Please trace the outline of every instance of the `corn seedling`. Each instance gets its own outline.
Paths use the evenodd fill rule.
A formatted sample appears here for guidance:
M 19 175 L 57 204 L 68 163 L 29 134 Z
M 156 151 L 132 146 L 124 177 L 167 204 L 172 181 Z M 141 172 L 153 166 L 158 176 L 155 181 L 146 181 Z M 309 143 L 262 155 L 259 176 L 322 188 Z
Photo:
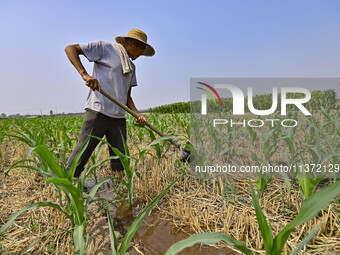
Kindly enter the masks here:
M 162 159 L 169 150 L 170 148 L 170 143 L 169 143 L 165 140 L 164 140 L 157 143 L 152 146 L 155 150 L 156 151 L 156 155 L 159 161 Z M 151 141 L 155 141 L 156 140 L 156 136 L 155 135 L 151 129 L 146 127 L 145 129 L 148 131 Z
M 92 153 L 92 155 L 90 157 L 90 162 L 93 164 L 91 165 L 96 165 L 97 162 L 99 162 L 99 159 L 103 150 L 105 145 L 104 143 L 100 143 L 100 144 L 96 152 Z M 97 175 L 97 171 L 101 171 L 101 170 L 105 168 L 105 165 L 100 165 L 102 166 L 98 169 L 96 169 L 96 171 L 92 171 L 92 172 L 94 176 L 96 184 L 98 182 Z
M 340 182 L 337 182 L 315 193 L 306 200 L 302 205 L 300 213 L 277 234 L 274 239 L 270 224 L 267 221 L 260 206 L 259 200 L 255 193 L 252 185 L 250 181 L 252 197 L 258 223 L 264 243 L 266 255 L 279 255 L 281 254 L 285 244 L 293 230 L 298 226 L 312 219 L 340 193 Z M 213 244 L 222 241 L 236 248 L 243 253 L 249 255 L 254 253 L 246 247 L 244 243 L 236 240 L 232 237 L 224 233 L 216 233 L 209 233 L 195 234 L 186 239 L 178 242 L 171 246 L 165 254 L 166 255 L 174 255 L 186 248 L 198 243 Z M 317 233 L 320 228 L 318 224 L 311 232 L 296 248 L 293 252 L 293 254 L 297 254 Z
M 128 230 L 119 248 L 118 247 L 118 241 L 115 235 L 114 231 L 114 227 L 108 204 L 107 205 L 107 214 L 109 226 L 110 234 L 110 238 L 112 250 L 112 254 L 115 255 L 124 255 L 128 249 L 129 245 L 138 229 L 147 215 L 149 215 L 150 212 L 153 208 L 158 202 L 165 194 L 167 191 L 171 189 L 179 179 L 179 178 L 174 181 L 150 202 L 142 211 L 137 217 L 132 224 Z
M 31 150 L 36 153 L 41 162 L 44 167 L 40 167 L 27 165 L 18 165 L 25 161 L 20 161 L 13 166 L 31 169 L 40 173 L 48 179 L 44 180 L 54 184 L 58 191 L 59 195 L 59 204 L 48 202 L 40 202 L 26 206 L 15 214 L 13 214 L 7 223 L 0 228 L 0 234 L 4 231 L 13 223 L 15 219 L 25 211 L 32 210 L 38 207 L 52 207 L 60 211 L 67 216 L 71 223 L 73 240 L 75 246 L 76 254 L 85 254 L 87 245 L 88 237 L 86 229 L 88 219 L 88 206 L 94 201 L 93 198 L 99 187 L 104 183 L 110 181 L 113 177 L 107 177 L 103 179 L 93 187 L 86 200 L 83 199 L 83 190 L 85 178 L 97 167 L 111 159 L 111 157 L 109 157 L 96 164 L 83 172 L 76 185 L 72 184 L 74 172 L 81 155 L 87 146 L 89 139 L 87 139 L 71 166 L 69 174 L 63 165 L 60 166 L 56 161 L 52 153 L 43 145 L 39 145 Z M 62 202 L 62 192 L 64 192 L 66 197 L 66 205 L 64 206 Z M 30 162 L 34 162 L 31 159 Z
M 327 187 L 320 191 L 315 193 L 311 196 L 303 203 L 299 214 L 278 233 L 274 239 L 273 237 L 271 227 L 268 223 L 264 215 L 260 206 L 259 201 L 250 182 L 251 191 L 257 219 L 261 232 L 262 237 L 264 241 L 264 245 L 266 250 L 266 254 L 271 255 L 277 255 L 281 254 L 285 244 L 289 237 L 291 233 L 297 226 L 302 224 L 310 220 L 318 214 L 320 210 L 327 206 L 333 199 L 336 196 L 340 193 L 340 182 L 337 182 Z
M 272 161 L 269 160 L 272 156 L 277 150 L 276 144 L 277 144 L 278 137 L 279 133 L 277 128 L 271 130 L 267 133 L 263 134 L 262 139 L 263 144 L 262 145 L 263 156 L 262 160 L 260 160 L 256 153 L 252 151 L 248 150 L 244 150 L 249 152 L 254 156 L 256 164 L 259 170 L 256 174 L 257 178 L 257 187 L 259 191 L 259 197 L 263 196 L 268 184 L 269 184 L 272 179 L 272 173 L 263 171 L 263 166 L 265 166 Z M 273 141 L 270 139 L 273 138 Z
M 121 152 L 116 148 L 113 147 L 107 142 L 101 138 L 95 137 L 101 141 L 109 146 L 114 152 L 117 156 L 113 158 L 119 158 L 124 168 L 126 175 L 126 179 L 115 178 L 119 181 L 127 188 L 128 196 L 128 201 L 131 208 L 133 203 L 134 191 L 134 181 L 136 176 L 140 178 L 140 174 L 137 170 L 137 165 L 139 161 L 143 158 L 145 153 L 153 146 L 158 143 L 169 139 L 173 139 L 175 136 L 171 135 L 169 136 L 165 136 L 157 138 L 142 149 L 135 158 L 132 158 L 130 151 L 125 140 L 123 139 L 125 154 Z M 131 160 L 134 159 L 134 161 Z

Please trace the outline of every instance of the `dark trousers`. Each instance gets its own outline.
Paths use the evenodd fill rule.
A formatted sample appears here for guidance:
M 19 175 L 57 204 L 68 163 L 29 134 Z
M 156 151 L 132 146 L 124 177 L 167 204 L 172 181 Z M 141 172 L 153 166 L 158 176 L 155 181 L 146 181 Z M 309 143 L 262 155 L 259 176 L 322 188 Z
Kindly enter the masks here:
M 79 139 L 77 144 L 75 148 L 71 154 L 69 159 L 67 163 L 68 172 L 77 154 L 86 140 L 89 134 L 98 137 L 103 138 L 105 134 L 108 143 L 113 147 L 116 148 L 123 153 L 125 153 L 123 142 L 122 138 L 126 141 L 126 119 L 117 119 L 106 116 L 99 112 L 94 111 L 89 109 L 86 109 L 85 117 L 84 122 L 80 131 Z M 88 145 L 86 149 L 83 153 L 77 165 L 74 177 L 79 177 L 94 150 L 99 142 L 99 140 L 95 138 L 91 137 Z M 114 159 L 110 161 L 112 171 L 120 171 L 124 169 L 119 159 Z M 109 150 L 110 156 L 117 156 L 110 147 Z

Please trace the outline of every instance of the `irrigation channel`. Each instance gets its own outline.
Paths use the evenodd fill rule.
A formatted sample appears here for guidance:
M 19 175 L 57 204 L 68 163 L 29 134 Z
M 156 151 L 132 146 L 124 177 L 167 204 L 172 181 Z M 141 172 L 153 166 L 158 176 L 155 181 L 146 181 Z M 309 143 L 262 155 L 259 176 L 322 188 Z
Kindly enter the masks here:
M 163 255 L 171 245 L 188 237 L 184 232 L 171 226 L 172 225 L 170 221 L 163 219 L 160 212 L 154 211 L 148 216 L 147 216 L 135 235 L 133 243 L 134 247 L 131 247 L 129 254 Z M 118 202 L 116 206 L 110 205 L 111 214 L 115 223 L 115 230 L 119 237 L 123 237 L 130 227 L 139 211 Z M 107 227 L 107 218 L 99 215 L 97 217 L 96 223 L 91 228 L 92 232 L 97 234 L 93 236 L 97 243 L 99 239 L 101 243 L 101 248 L 96 248 L 94 254 L 111 255 L 110 244 L 109 236 L 109 230 Z M 222 254 L 227 255 L 240 254 L 228 248 L 217 248 L 206 245 L 201 245 L 197 244 L 193 246 L 185 249 L 178 255 L 191 255 L 195 254 L 206 255 L 217 255 Z M 114 186 L 118 183 L 110 182 L 99 190 L 96 196 L 110 201 L 115 198 L 114 191 Z M 87 179 L 86 184 L 89 187 L 93 187 L 95 184 L 94 180 Z

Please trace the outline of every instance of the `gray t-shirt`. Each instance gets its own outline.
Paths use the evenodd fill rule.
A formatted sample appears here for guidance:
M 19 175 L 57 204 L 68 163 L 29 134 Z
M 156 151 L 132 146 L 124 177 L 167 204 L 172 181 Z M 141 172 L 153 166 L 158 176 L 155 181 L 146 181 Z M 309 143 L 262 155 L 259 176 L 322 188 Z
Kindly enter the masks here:
M 97 41 L 93 42 L 79 44 L 85 56 L 90 62 L 94 62 L 93 72 L 92 76 L 98 80 L 100 85 L 103 90 L 124 104 L 127 104 L 127 96 L 130 86 L 137 86 L 135 71 L 135 66 L 131 61 L 132 65 L 133 71 L 127 74 L 123 74 L 120 56 L 118 49 L 111 43 L 106 41 Z M 125 118 L 125 111 L 97 91 L 93 91 L 90 89 L 86 103 L 85 109 L 91 109 L 113 118 Z

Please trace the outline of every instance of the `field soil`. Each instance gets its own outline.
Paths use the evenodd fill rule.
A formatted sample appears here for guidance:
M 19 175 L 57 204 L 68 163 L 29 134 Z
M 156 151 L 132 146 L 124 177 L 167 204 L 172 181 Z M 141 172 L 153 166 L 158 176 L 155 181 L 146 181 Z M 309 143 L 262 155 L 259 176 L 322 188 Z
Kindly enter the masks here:
M 193 172 L 190 168 L 177 161 L 182 153 L 172 147 L 160 160 L 153 146 L 136 167 L 141 177 L 135 179 L 135 195 L 132 210 L 119 203 L 110 206 L 111 212 L 119 242 L 123 239 L 130 225 L 141 210 L 177 178 L 184 174 L 175 185 L 159 202 L 144 221 L 135 236 L 128 251 L 129 255 L 140 254 L 154 255 L 163 254 L 173 244 L 195 233 L 214 232 L 224 232 L 243 242 L 256 254 L 265 254 L 264 244 L 257 221 L 250 192 L 249 178 L 224 178 L 220 175 L 213 178 L 206 178 Z M 0 238 L 0 254 L 24 254 L 31 243 L 35 242 L 29 250 L 29 254 L 74 254 L 74 246 L 71 233 L 63 230 L 70 230 L 70 223 L 66 216 L 52 208 L 38 208 L 33 211 L 24 212 Z M 44 181 L 41 175 L 29 169 L 20 168 L 10 169 L 13 164 L 25 158 L 29 147 L 12 139 L 5 138 L 0 145 L 0 170 L 5 172 L 10 170 L 7 176 L 0 171 L 0 227 L 6 223 L 12 214 L 29 204 L 42 201 L 57 202 L 58 198 L 55 187 Z M 340 195 L 334 201 L 321 211 L 318 216 L 294 229 L 284 248 L 284 254 L 289 254 L 316 225 L 322 223 L 319 232 L 300 254 L 340 254 Z M 269 220 L 274 236 L 294 219 L 301 209 L 302 201 L 299 182 L 292 182 L 289 189 L 284 180 L 276 178 L 270 182 L 260 202 L 265 217 Z M 91 205 L 87 231 L 89 235 L 88 254 L 111 254 L 110 236 L 104 203 L 98 202 Z M 249 136 L 238 136 L 232 145 L 236 156 L 231 160 L 236 160 L 243 165 L 255 160 L 241 148 L 240 144 L 259 153 L 259 157 L 263 156 L 257 144 L 249 142 Z M 225 243 L 221 242 L 215 245 L 197 245 L 179 254 L 237 254 L 236 250 Z M 139 134 L 140 128 L 135 128 L 131 133 L 128 141 L 131 157 L 135 157 L 151 141 L 147 132 Z M 101 188 L 97 194 L 97 198 L 113 199 L 117 197 L 127 197 L 126 190 L 115 183 L 111 183 Z M 182 144 L 188 139 L 183 127 L 179 130 L 172 122 L 165 127 L 169 133 L 180 134 Z M 107 163 L 102 169 L 98 169 L 97 176 L 99 180 L 112 174 Z M 334 181 L 329 179 L 322 181 L 316 188 L 316 192 Z M 273 155 L 273 161 L 277 163 L 284 160 L 282 153 Z M 70 149 L 65 144 L 65 155 L 57 155 L 63 160 L 67 159 Z M 106 149 L 101 153 L 99 161 L 110 155 Z M 294 142 L 301 143 L 303 138 L 300 134 Z M 281 141 L 275 145 L 282 148 L 285 144 Z M 48 235 L 38 238 L 47 231 L 51 231 Z M 89 180 L 87 184 L 90 188 L 94 184 Z M 327 143 L 322 143 L 323 148 L 327 148 Z M 76 129 L 72 135 L 76 136 L 78 130 Z M 251 181 L 256 187 L 256 179 Z M 258 134 L 259 141 L 263 134 Z M 136 137 L 141 134 L 141 139 Z M 58 152 L 56 147 L 54 153 Z

